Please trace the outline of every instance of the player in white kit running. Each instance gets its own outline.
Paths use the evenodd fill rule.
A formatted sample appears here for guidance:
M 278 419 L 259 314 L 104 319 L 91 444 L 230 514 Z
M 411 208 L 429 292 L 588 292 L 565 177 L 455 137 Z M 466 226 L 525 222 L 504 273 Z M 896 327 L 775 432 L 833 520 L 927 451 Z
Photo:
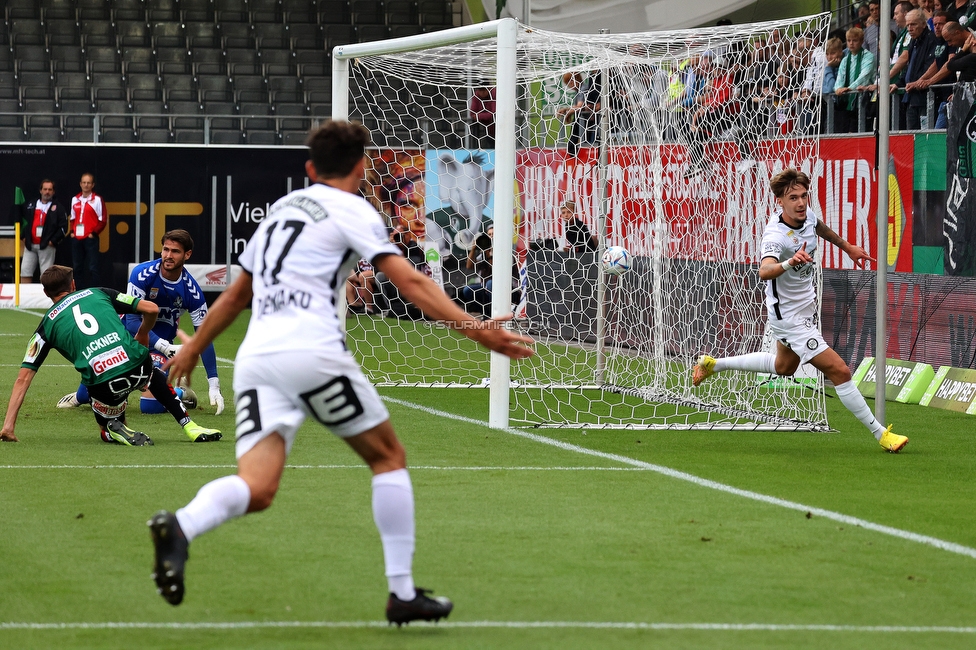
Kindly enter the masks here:
M 858 267 L 868 261 L 876 262 L 865 250 L 841 239 L 808 206 L 810 179 L 805 173 L 787 168 L 770 179 L 770 187 L 781 210 L 767 227 L 762 238 L 759 277 L 766 282 L 766 301 L 770 329 L 776 341 L 776 354 L 760 352 L 718 359 L 703 354 L 693 369 L 692 381 L 695 387 L 714 373 L 731 370 L 760 372 L 785 376 L 793 375 L 801 363 L 809 363 L 821 371 L 833 384 L 840 400 L 872 433 L 885 450 L 896 454 L 907 444 L 908 438 L 894 433 L 879 423 L 852 381 L 850 369 L 840 356 L 824 341 L 819 328 L 819 315 L 814 282 L 818 236 L 842 249 Z
M 385 406 L 346 348 L 335 305 L 337 287 L 341 288 L 351 265 L 364 257 L 396 285 L 401 293 L 428 316 L 440 320 L 488 348 L 516 359 L 532 356 L 531 339 L 506 330 L 498 320 L 479 321 L 459 309 L 435 283 L 414 269 L 390 242 L 381 216 L 357 193 L 365 173 L 364 157 L 370 134 L 362 125 L 331 120 L 310 136 L 306 172 L 314 184 L 277 200 L 239 258 L 243 272 L 214 304 L 204 321 L 169 364 L 171 381 L 189 377 L 203 349 L 249 305 L 252 311 L 246 336 L 237 353 L 234 383 L 237 425 L 238 473 L 207 483 L 190 503 L 173 513 L 160 511 L 149 522 L 156 553 L 154 578 L 163 597 L 174 606 L 182 602 L 188 542 L 235 517 L 271 506 L 297 429 L 309 414 L 343 439 L 366 461 L 373 473 L 373 515 L 381 537 L 390 594 L 385 612 L 388 620 L 399 625 L 415 620 L 438 620 L 448 615 L 454 605 L 446 598 L 429 598 L 429 591 L 414 586 L 411 569 L 414 549 L 414 500 L 404 450 L 394 432 Z

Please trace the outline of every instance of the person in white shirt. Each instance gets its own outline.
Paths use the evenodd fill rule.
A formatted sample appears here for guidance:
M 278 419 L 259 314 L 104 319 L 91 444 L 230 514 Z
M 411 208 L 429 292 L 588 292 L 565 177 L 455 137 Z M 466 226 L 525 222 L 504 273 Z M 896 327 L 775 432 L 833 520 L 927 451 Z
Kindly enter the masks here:
M 384 405 L 346 347 L 333 301 L 352 264 L 364 257 L 424 313 L 490 349 L 516 359 L 532 356 L 531 339 L 506 330 L 501 319 L 480 321 L 462 311 L 433 281 L 415 269 L 389 240 L 382 217 L 357 193 L 365 173 L 365 148 L 370 135 L 362 125 L 343 121 L 329 121 L 309 137 L 310 158 L 305 167 L 313 186 L 290 193 L 275 203 L 239 258 L 242 273 L 212 307 L 193 337 L 183 337 L 184 345 L 169 364 L 171 381 L 188 378 L 202 351 L 250 305 L 250 325 L 236 357 L 234 383 L 236 409 L 238 473 L 206 484 L 189 504 L 174 513 L 160 511 L 149 522 L 155 546 L 155 578 L 160 594 L 174 606 L 182 601 L 188 544 L 196 537 L 233 518 L 271 506 L 299 425 L 310 415 L 347 442 L 373 470 L 373 515 L 382 541 L 389 591 L 385 616 L 392 623 L 402 624 L 415 620 L 438 620 L 449 615 L 454 605 L 444 597 L 433 598 L 413 584 L 414 520 L 413 494 L 403 448 L 395 434 Z
M 824 341 L 819 328 L 819 310 L 814 280 L 816 268 L 815 254 L 819 237 L 841 248 L 857 266 L 863 267 L 867 261 L 876 262 L 865 250 L 844 240 L 830 229 L 808 206 L 810 181 L 806 173 L 787 168 L 770 179 L 770 188 L 780 209 L 764 232 L 760 246 L 761 263 L 758 276 L 766 282 L 766 303 L 770 330 L 776 342 L 776 353 L 757 352 L 718 359 L 703 354 L 693 368 L 692 383 L 697 386 L 714 373 L 730 370 L 749 371 L 788 376 L 793 375 L 801 363 L 810 363 L 832 382 L 841 401 L 872 433 L 885 450 L 895 454 L 907 444 L 908 438 L 894 433 L 877 421 L 852 380 L 850 369 L 840 356 Z

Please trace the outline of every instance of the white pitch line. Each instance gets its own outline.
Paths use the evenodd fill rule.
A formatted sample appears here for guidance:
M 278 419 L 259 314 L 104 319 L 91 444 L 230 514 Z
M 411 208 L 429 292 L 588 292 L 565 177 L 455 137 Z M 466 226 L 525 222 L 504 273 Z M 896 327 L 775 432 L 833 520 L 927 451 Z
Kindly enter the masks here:
M 510 428 L 501 430 L 509 434 L 565 450 L 618 462 L 629 466 L 638 467 L 703 487 L 764 503 L 803 512 L 887 535 L 976 559 L 976 549 L 925 535 L 903 530 L 835 512 L 735 487 L 662 466 L 619 455 L 595 450 L 520 430 Z M 409 408 L 453 420 L 488 427 L 487 422 L 450 413 L 400 399 L 384 396 L 383 400 Z
M 899 529 L 843 514 L 731 486 L 666 467 L 607 452 L 602 452 L 516 429 L 503 429 L 506 433 L 565 450 L 610 460 L 695 484 L 699 486 L 796 511 L 807 512 L 820 517 L 913 542 L 976 559 L 976 549 L 933 537 Z M 437 416 L 488 428 L 488 422 L 447 412 L 388 396 L 381 396 L 385 401 Z M 213 468 L 225 468 L 234 466 L 213 466 Z M 10 470 L 18 466 L 10 466 Z
M 650 471 L 645 468 L 633 467 L 566 466 L 558 467 L 523 466 L 435 466 L 411 465 L 410 470 L 459 471 L 537 471 L 541 472 L 554 471 L 589 471 L 634 472 Z M 102 465 L 68 465 L 0 465 L 0 469 L 20 469 L 45 470 L 78 469 L 82 470 L 97 469 L 235 469 L 238 465 L 228 464 L 124 464 Z M 286 469 L 367 469 L 366 465 L 336 464 L 334 465 L 286 465 Z
M 51 363 L 47 363 L 42 367 L 49 368 L 47 367 L 69 368 L 74 370 L 74 366 L 67 363 L 62 363 L 55 362 Z M 0 365 L 0 367 L 4 367 L 21 368 L 22 364 L 18 363 L 14 364 L 9 364 L 5 363 Z
M 947 633 L 952 634 L 976 634 L 976 627 L 940 626 L 878 626 L 817 624 L 699 623 L 548 621 L 488 621 L 446 622 L 435 623 L 414 622 L 410 627 L 456 629 L 570 629 L 690 631 L 801 632 L 843 632 L 905 634 Z M 347 629 L 352 628 L 387 628 L 391 625 L 384 621 L 242 621 L 238 622 L 110 622 L 98 623 L 76 622 L 52 623 L 0 622 L 0 630 L 119 630 L 132 629 L 199 630 L 317 628 Z

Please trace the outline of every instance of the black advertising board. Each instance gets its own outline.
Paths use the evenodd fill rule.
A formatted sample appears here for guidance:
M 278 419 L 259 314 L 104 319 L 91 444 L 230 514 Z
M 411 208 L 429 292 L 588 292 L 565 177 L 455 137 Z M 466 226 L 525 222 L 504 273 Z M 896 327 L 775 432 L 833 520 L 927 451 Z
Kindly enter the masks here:
M 956 83 L 948 110 L 948 126 L 946 135 L 947 171 L 946 213 L 943 228 L 945 239 L 944 273 L 948 276 L 976 276 L 976 169 L 974 163 L 976 159 L 976 83 Z
M 231 183 L 231 262 L 236 263 L 237 257 L 267 211 L 267 207 L 289 190 L 305 186 L 304 164 L 308 156 L 305 147 L 183 147 L 140 145 L 29 145 L 0 147 L 0 196 L 5 204 L 0 211 L 5 216 L 13 202 L 16 187 L 21 187 L 28 202 L 36 197 L 40 182 L 46 178 L 56 181 L 56 196 L 66 204 L 79 190 L 80 175 L 90 171 L 95 177 L 95 192 L 103 197 L 109 209 L 110 221 L 101 237 L 102 267 L 103 278 L 112 279 L 111 286 L 125 289 L 125 267 L 129 262 L 144 261 L 157 255 L 160 248 L 159 236 L 168 229 L 183 228 L 191 232 L 195 242 L 193 261 L 199 263 L 226 263 L 227 257 L 228 177 Z M 141 177 L 139 254 L 136 260 L 136 228 L 135 205 L 137 175 Z M 63 243 L 58 254 L 58 262 L 70 264 L 70 247 Z M 151 177 L 155 180 L 153 230 L 150 234 Z M 215 231 L 212 226 L 214 210 L 217 214 Z M 154 249 L 149 253 L 150 239 Z

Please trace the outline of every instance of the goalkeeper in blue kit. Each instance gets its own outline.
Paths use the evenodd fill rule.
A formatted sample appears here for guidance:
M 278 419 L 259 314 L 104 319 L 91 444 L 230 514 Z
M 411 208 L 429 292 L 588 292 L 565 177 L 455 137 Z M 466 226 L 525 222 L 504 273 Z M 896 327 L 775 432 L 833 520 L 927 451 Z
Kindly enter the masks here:
M 89 288 L 77 292 L 71 268 L 54 265 L 42 274 L 41 281 L 45 293 L 54 303 L 42 318 L 30 341 L 10 398 L 0 435 L 1 441 L 18 442 L 14 430 L 19 411 L 34 377 L 52 349 L 57 350 L 82 375 L 82 383 L 87 389 L 95 419 L 100 427 L 102 440 L 130 446 L 153 445 L 147 434 L 129 428 L 126 423 L 126 400 L 131 391 L 149 389 L 193 441 L 217 441 L 222 437 L 219 431 L 202 427 L 193 422 L 160 371 L 154 367 L 147 347 L 149 331 L 155 322 L 159 309 L 155 304 L 108 288 Z M 134 336 L 128 332 L 119 317 L 130 314 L 140 322 Z
M 181 346 L 175 343 L 180 320 L 184 313 L 189 313 L 194 327 L 198 327 L 209 310 L 202 289 L 185 267 L 192 254 L 194 240 L 186 230 L 170 230 L 161 239 L 162 249 L 160 259 L 138 264 L 130 274 L 127 293 L 156 304 L 159 308 L 158 319 L 149 334 L 149 348 L 167 358 L 174 356 Z M 209 386 L 209 400 L 218 415 L 223 411 L 224 403 L 217 374 L 216 354 L 212 343 L 200 356 L 207 374 Z M 57 403 L 60 408 L 68 408 L 89 402 L 83 384 L 77 392 L 66 395 Z M 163 413 L 166 409 L 149 394 L 144 394 L 140 402 L 140 408 L 143 413 Z M 138 329 L 140 318 L 128 314 L 125 318 L 126 327 L 132 334 Z M 188 403 L 189 388 L 176 388 L 177 394 Z

